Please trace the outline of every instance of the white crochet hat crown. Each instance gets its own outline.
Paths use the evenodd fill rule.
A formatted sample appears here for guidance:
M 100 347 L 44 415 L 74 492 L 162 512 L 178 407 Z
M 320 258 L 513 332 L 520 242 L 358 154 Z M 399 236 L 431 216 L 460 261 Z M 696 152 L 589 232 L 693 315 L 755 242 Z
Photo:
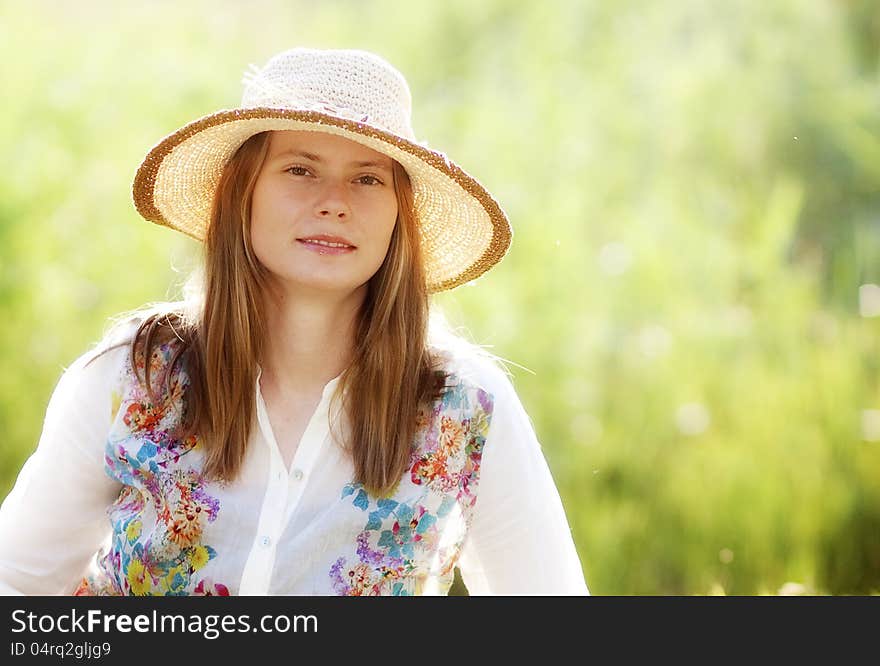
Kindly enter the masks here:
M 244 91 L 240 107 L 209 114 L 173 132 L 151 149 L 138 169 L 133 184 L 134 207 L 147 220 L 170 227 L 202 241 L 210 216 L 215 191 L 225 164 L 247 138 L 266 130 L 299 130 L 320 131 L 343 136 L 391 157 L 404 167 L 412 182 L 415 216 L 419 223 L 429 291 L 442 291 L 474 279 L 499 262 L 510 246 L 512 232 L 506 216 L 492 196 L 474 179 L 444 155 L 416 141 L 411 122 L 411 95 L 405 78 L 385 60 L 370 52 L 351 50 L 323 50 L 296 48 L 274 55 L 263 68 L 251 65 L 244 77 Z

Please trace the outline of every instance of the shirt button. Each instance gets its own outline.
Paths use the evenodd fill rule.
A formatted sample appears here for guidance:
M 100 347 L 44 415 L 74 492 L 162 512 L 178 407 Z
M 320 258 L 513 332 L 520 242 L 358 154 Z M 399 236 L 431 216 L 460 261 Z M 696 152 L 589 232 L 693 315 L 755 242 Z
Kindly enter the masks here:
M 303 471 L 298 468 L 294 470 L 293 474 L 295 479 L 299 481 L 303 478 Z
M 277 477 L 278 481 L 282 481 L 284 478 L 284 473 L 283 471 L 279 471 L 277 474 Z
M 267 536 L 263 536 L 260 540 L 260 544 L 264 547 L 268 547 L 271 543 L 271 539 Z

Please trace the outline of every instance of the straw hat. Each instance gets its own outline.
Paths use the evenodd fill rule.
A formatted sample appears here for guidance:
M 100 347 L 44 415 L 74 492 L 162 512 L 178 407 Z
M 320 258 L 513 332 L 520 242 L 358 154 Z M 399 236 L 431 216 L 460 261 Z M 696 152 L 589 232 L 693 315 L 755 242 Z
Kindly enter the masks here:
M 509 247 L 512 234 L 506 215 L 489 193 L 476 180 L 442 154 L 417 141 L 411 125 L 411 95 L 404 77 L 386 61 L 372 53 L 353 50 L 321 50 L 297 48 L 274 55 L 262 69 L 252 65 L 242 80 L 245 87 L 240 107 L 209 114 L 173 132 L 151 149 L 137 171 L 133 185 L 133 200 L 138 211 L 146 220 L 173 228 L 202 241 L 223 166 L 248 137 L 267 130 L 303 130 L 327 132 L 350 139 L 391 157 L 404 167 L 412 181 L 415 209 L 420 225 L 429 291 L 447 290 L 476 278 L 500 261 Z

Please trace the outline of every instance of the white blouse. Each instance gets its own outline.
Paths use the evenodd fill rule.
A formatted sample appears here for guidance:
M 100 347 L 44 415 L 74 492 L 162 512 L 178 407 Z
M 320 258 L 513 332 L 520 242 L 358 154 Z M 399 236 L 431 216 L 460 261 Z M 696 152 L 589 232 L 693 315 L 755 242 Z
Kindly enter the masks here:
M 330 434 L 345 425 L 332 396 L 340 377 L 327 383 L 288 469 L 276 442 L 256 380 L 257 414 L 241 475 L 229 485 L 206 481 L 201 474 L 203 455 L 199 442 L 172 439 L 169 426 L 180 416 L 180 398 L 188 380 L 183 370 L 161 404 L 152 404 L 131 375 L 129 345 L 86 353 L 64 372 L 50 400 L 39 445 L 23 467 L 13 489 L 0 507 L 0 594 L 334 595 L 447 594 L 457 565 L 470 595 L 580 595 L 589 593 L 560 498 L 531 423 L 505 372 L 484 357 L 446 350 L 448 388 L 431 410 L 423 409 L 409 469 L 390 497 L 374 497 L 353 480 L 353 465 Z M 156 369 L 171 356 L 168 344 L 151 361 Z

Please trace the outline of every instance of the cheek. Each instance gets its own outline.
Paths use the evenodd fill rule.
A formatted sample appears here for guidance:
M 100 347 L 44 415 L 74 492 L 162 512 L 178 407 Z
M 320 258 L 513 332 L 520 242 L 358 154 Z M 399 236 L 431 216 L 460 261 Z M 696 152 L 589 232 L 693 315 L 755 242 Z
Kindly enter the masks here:
M 253 206 L 251 211 L 250 226 L 250 242 L 254 252 L 259 260 L 263 260 L 264 248 L 267 244 L 265 228 L 264 217 L 257 208 L 256 206 Z
M 386 206 L 381 217 L 382 222 L 381 226 L 382 232 L 379 237 L 382 239 L 382 246 L 387 249 L 393 232 L 397 223 L 397 216 L 398 208 L 396 198 L 392 203 Z
M 249 239 L 253 255 L 258 263 L 265 267 L 270 267 L 276 264 L 282 245 L 278 232 L 274 231 L 270 219 L 255 208 L 252 208 L 250 224 Z
M 250 220 L 250 230 L 251 242 L 256 250 L 261 236 L 261 232 L 265 225 L 265 217 L 266 213 L 265 208 L 265 196 L 261 189 L 258 181 L 254 190 L 251 201 Z
M 279 243 L 284 230 L 279 221 L 283 216 L 278 215 L 279 205 L 277 201 L 277 197 L 273 198 L 271 191 L 261 188 L 258 181 L 252 197 L 250 215 L 250 239 L 255 252 L 269 251 Z

